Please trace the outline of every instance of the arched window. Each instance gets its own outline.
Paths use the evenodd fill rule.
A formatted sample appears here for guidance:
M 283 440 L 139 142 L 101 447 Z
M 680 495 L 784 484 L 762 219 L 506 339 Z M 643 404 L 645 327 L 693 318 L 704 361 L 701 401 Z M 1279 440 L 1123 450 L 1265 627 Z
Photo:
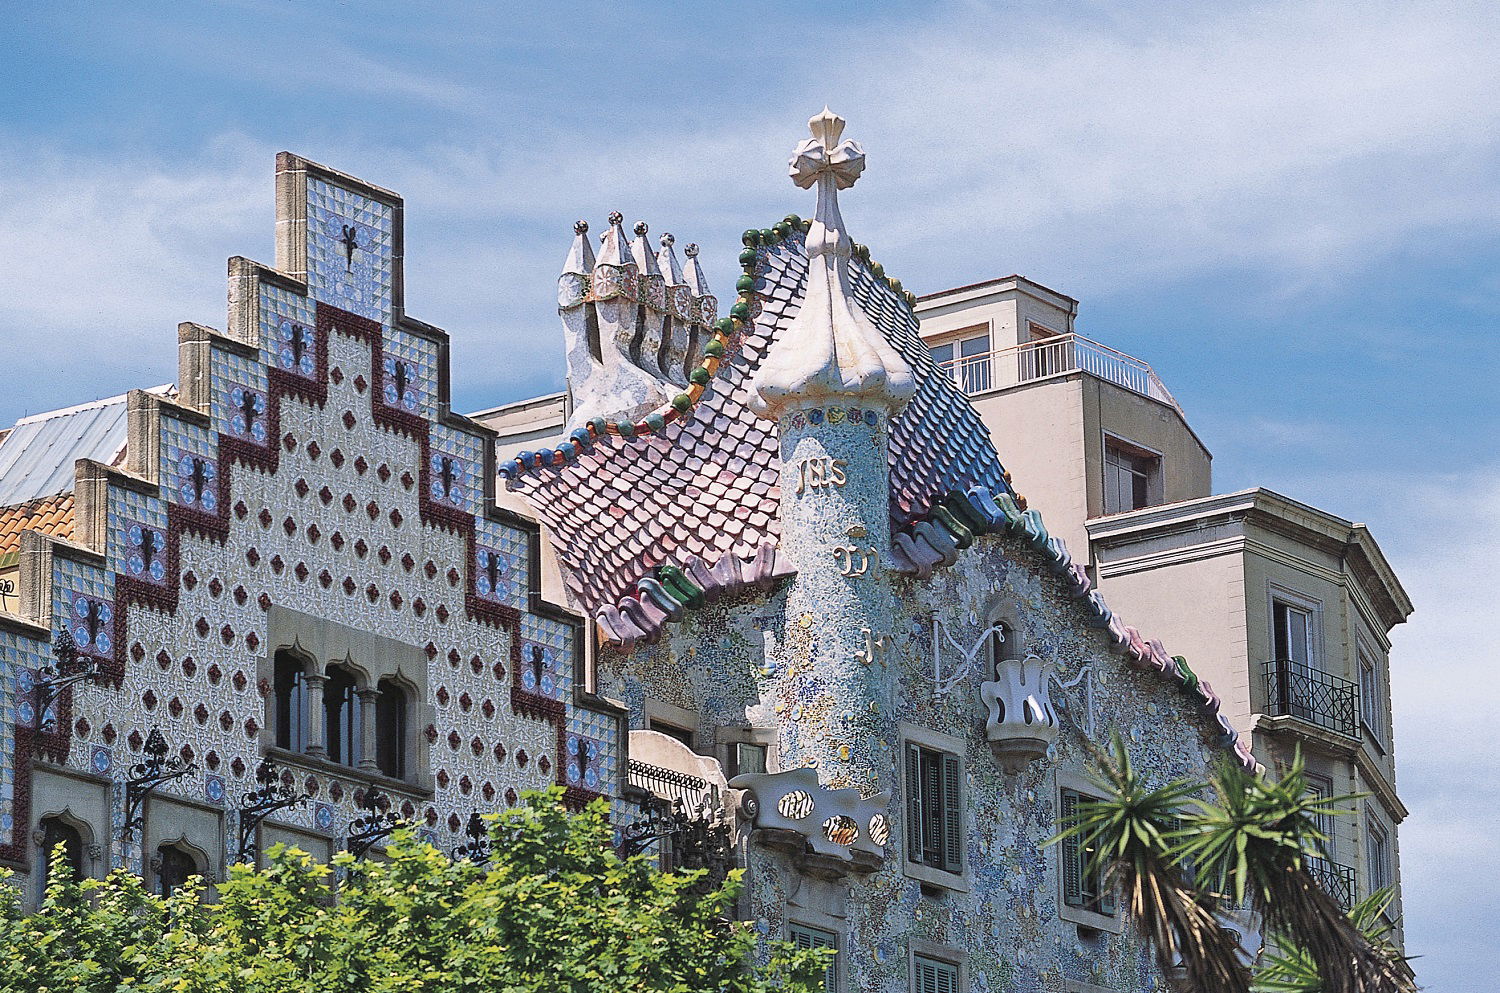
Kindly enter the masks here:
M 299 752 L 305 749 L 306 707 L 307 697 L 303 660 L 286 650 L 276 651 L 274 666 L 274 721 L 277 746 Z
M 60 844 L 63 848 L 65 861 L 74 881 L 80 881 L 85 877 L 84 858 L 84 844 L 82 834 L 79 829 L 56 816 L 49 816 L 42 819 L 41 824 L 42 839 L 40 852 L 42 863 L 41 876 L 44 888 L 49 873 L 52 854 Z
M 358 765 L 361 757 L 361 722 L 360 701 L 355 689 L 355 682 L 352 672 L 337 665 L 328 667 L 324 691 L 325 723 L 325 746 L 329 760 L 351 766 Z
M 388 678 L 379 683 L 375 706 L 376 736 L 376 763 L 381 772 L 388 776 L 399 779 L 404 778 L 406 770 L 406 748 L 408 713 L 408 695 L 399 684 Z
M 163 844 L 158 850 L 157 888 L 161 896 L 169 896 L 185 883 L 189 877 L 203 874 L 193 855 L 180 843 Z

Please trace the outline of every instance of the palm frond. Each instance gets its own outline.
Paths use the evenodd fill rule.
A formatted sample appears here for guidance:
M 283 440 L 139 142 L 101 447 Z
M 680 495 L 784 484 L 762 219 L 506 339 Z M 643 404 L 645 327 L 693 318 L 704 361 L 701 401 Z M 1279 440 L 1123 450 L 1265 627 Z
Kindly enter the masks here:
M 1220 764 L 1213 777 L 1218 802 L 1195 800 L 1184 820 L 1187 831 L 1178 856 L 1193 860 L 1202 879 L 1212 880 L 1238 905 L 1248 901 L 1262 916 L 1267 931 L 1300 948 L 1317 969 L 1322 993 L 1408 993 L 1415 988 L 1400 964 L 1360 930 L 1306 869 L 1305 858 L 1322 854 L 1328 839 L 1316 823 L 1334 801 L 1307 796 L 1300 754 L 1276 781 L 1228 763 Z
M 1239 958 L 1237 940 L 1220 926 L 1209 903 L 1193 888 L 1174 852 L 1183 844 L 1180 810 L 1201 787 L 1182 779 L 1151 789 L 1136 772 L 1122 738 L 1115 734 L 1109 754 L 1096 754 L 1103 800 L 1082 802 L 1075 815 L 1060 824 L 1061 831 L 1046 843 L 1050 845 L 1075 837 L 1093 851 L 1093 867 L 1102 870 L 1108 883 L 1118 886 L 1135 925 L 1152 944 L 1160 968 L 1167 975 L 1181 967 L 1191 988 L 1199 993 L 1245 993 L 1249 987 L 1249 972 Z

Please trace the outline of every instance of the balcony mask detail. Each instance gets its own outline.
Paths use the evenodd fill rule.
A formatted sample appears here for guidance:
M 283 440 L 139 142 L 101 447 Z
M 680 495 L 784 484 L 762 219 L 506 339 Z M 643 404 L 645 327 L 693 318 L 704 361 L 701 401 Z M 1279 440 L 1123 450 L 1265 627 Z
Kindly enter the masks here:
M 872 868 L 884 858 L 885 845 L 889 840 L 889 794 L 885 791 L 863 799 L 856 788 L 829 789 L 820 784 L 816 769 L 802 767 L 778 773 L 749 773 L 736 776 L 728 782 L 729 788 L 748 791 L 739 808 L 755 829 L 784 832 L 801 836 L 813 854 L 841 862 L 856 863 L 855 868 Z
M 1045 755 L 1058 736 L 1058 720 L 1049 695 L 1050 664 L 1031 654 L 1024 659 L 1001 659 L 996 666 L 996 680 L 980 684 L 980 695 L 987 708 L 986 735 L 1003 769 L 1013 774 L 1021 771 L 1031 762 Z

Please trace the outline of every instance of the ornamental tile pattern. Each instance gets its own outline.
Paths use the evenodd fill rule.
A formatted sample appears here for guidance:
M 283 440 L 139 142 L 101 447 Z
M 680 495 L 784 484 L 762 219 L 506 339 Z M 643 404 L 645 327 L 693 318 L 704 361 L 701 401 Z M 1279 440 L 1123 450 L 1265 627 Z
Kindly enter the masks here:
M 749 328 L 733 344 L 703 400 L 683 418 L 644 438 L 599 437 L 573 464 L 542 466 L 513 480 L 551 531 L 570 593 L 592 614 L 635 593 L 637 583 L 661 565 L 685 566 L 694 557 L 709 566 L 728 553 L 749 560 L 763 543 L 780 540 L 779 439 L 776 425 L 755 415 L 749 406 L 754 374 L 774 339 L 796 316 L 808 271 L 804 238 L 799 229 L 773 246 L 757 248 Z M 894 527 L 925 517 L 934 502 L 951 490 L 979 484 L 995 492 L 1010 492 L 1002 467 L 979 416 L 953 382 L 937 368 L 917 335 L 918 322 L 904 298 L 860 261 L 851 265 L 857 302 L 917 374 L 918 392 L 890 427 L 890 513 Z M 850 412 L 837 407 L 830 417 L 847 418 Z
M 539 539 L 535 526 L 493 509 L 487 434 L 462 418 L 438 419 L 444 333 L 404 319 L 399 301 L 398 208 L 306 163 L 277 182 L 306 182 L 308 285 L 251 263 L 247 305 L 232 313 L 227 335 L 199 329 L 203 379 L 181 404 L 163 398 L 151 413 L 159 456 L 130 458 L 103 490 L 103 546 L 87 551 L 52 548 L 50 611 L 26 622 L 0 619 L 0 859 L 29 860 L 31 757 L 43 755 L 112 780 L 115 828 L 122 820 L 120 786 L 152 726 L 199 769 L 162 789 L 221 810 L 228 837 L 267 743 L 271 611 L 277 606 L 400 643 L 425 662 L 430 699 L 419 731 L 428 745 L 430 795 L 418 784 L 380 783 L 441 848 L 461 840 L 449 830 L 475 810 L 498 810 L 521 790 L 563 785 L 572 803 L 619 795 L 621 732 L 615 710 L 579 702 L 573 671 L 581 648 L 579 618 L 540 599 L 532 580 Z M 278 814 L 277 822 L 330 837 L 337 848 L 369 774 L 298 760 L 290 764 L 318 802 Z M 50 633 L 66 625 L 83 655 L 101 662 L 101 677 L 62 694 L 52 734 L 35 731 L 33 675 L 50 661 Z M 73 497 L 67 495 L 0 514 L 10 536 L 29 526 L 64 538 L 72 532 Z M 96 825 L 110 864 L 143 868 L 145 853 Z M 586 738 L 584 769 L 568 762 Z

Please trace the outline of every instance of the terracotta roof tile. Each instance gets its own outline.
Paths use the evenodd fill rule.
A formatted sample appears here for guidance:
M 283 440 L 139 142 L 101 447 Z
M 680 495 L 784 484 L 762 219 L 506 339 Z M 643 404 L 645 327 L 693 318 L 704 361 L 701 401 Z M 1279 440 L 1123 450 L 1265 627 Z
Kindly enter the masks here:
M 66 539 L 72 539 L 74 523 L 74 496 L 70 492 L 40 498 L 0 509 L 0 562 L 19 552 L 22 532 L 33 530 Z

